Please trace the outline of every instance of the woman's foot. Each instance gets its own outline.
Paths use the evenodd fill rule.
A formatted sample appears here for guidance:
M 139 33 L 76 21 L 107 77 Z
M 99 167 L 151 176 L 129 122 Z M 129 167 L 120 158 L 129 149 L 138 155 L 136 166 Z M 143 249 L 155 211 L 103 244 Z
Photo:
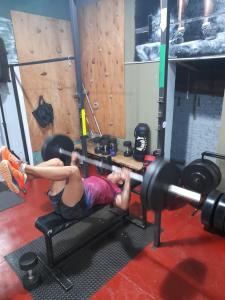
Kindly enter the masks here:
M 1 160 L 5 160 L 9 161 L 12 167 L 18 170 L 19 170 L 22 163 L 22 161 L 18 159 L 15 155 L 11 153 L 9 149 L 5 146 L 3 146 L 0 148 L 0 152 Z
M 2 160 L 0 164 L 0 172 L 9 189 L 17 194 L 21 191 L 25 192 L 26 174 L 23 173 L 13 167 L 8 160 Z

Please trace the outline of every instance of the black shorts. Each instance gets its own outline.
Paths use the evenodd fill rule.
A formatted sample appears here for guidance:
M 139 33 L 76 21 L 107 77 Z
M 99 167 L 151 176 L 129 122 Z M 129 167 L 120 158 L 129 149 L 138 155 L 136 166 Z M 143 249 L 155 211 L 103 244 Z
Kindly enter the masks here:
M 86 199 L 85 192 L 83 195 L 80 201 L 72 207 L 65 205 L 62 200 L 62 195 L 64 190 L 61 191 L 61 192 L 56 195 L 53 196 L 49 195 L 50 200 L 54 203 L 57 203 L 56 207 L 54 207 L 56 213 L 60 215 L 64 218 L 69 220 L 76 219 L 80 219 L 86 216 L 88 212 L 88 210 L 86 207 Z

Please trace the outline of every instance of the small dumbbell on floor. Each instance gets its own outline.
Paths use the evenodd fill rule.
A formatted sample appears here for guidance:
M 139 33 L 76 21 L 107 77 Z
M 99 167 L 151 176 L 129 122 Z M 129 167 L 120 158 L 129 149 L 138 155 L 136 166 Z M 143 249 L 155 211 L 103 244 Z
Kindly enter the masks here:
M 20 257 L 19 262 L 19 266 L 21 270 L 25 272 L 25 273 L 22 278 L 23 285 L 25 289 L 29 290 L 29 291 L 39 286 L 42 280 L 40 274 L 37 274 L 39 273 L 35 271 L 35 267 L 37 266 L 38 262 L 38 258 L 36 254 L 32 252 L 27 252 Z

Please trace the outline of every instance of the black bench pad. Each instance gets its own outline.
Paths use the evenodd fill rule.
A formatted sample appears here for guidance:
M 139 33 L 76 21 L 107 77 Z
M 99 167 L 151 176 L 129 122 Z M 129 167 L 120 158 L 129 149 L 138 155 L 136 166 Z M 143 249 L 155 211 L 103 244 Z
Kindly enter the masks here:
M 38 217 L 35 223 L 35 227 L 40 230 L 43 234 L 49 236 L 53 236 L 65 229 L 68 228 L 78 222 L 82 219 L 87 217 L 99 209 L 103 207 L 102 205 L 99 205 L 87 211 L 87 213 L 82 217 L 78 219 L 69 220 L 64 218 L 60 215 L 54 212 L 52 212 L 46 215 Z

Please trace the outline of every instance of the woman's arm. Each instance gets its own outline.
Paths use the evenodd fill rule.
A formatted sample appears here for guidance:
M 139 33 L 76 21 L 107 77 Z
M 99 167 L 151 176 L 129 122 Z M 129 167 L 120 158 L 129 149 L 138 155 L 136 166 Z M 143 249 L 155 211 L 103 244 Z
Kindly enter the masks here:
M 122 169 L 122 176 L 124 180 L 124 184 L 122 193 L 117 195 L 115 199 L 115 205 L 123 210 L 128 210 L 129 206 L 130 196 L 130 171 L 127 169 Z

